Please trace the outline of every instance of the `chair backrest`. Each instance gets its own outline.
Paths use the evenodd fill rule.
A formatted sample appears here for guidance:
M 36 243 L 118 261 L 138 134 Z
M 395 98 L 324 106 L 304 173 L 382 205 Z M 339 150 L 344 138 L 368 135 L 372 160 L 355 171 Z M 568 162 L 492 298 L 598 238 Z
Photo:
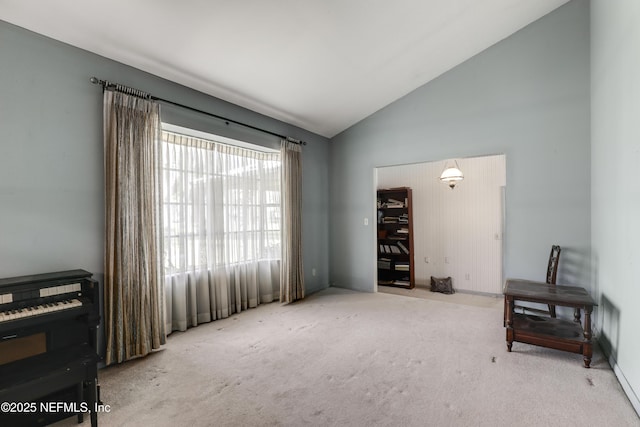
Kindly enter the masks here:
M 546 279 L 546 283 L 551 284 L 556 284 L 556 280 L 558 268 L 559 260 L 561 249 L 559 245 L 553 245 L 550 254 L 548 264 Z

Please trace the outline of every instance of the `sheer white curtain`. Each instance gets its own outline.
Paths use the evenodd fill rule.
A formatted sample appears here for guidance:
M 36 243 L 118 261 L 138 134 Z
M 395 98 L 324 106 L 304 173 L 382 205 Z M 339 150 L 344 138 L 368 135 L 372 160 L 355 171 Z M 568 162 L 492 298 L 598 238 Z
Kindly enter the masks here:
M 167 331 L 182 330 L 198 324 L 226 317 L 236 312 L 278 299 L 281 242 L 280 231 L 281 212 L 280 201 L 280 153 L 262 152 L 228 145 L 170 132 L 163 132 L 164 245 L 165 283 L 167 306 Z

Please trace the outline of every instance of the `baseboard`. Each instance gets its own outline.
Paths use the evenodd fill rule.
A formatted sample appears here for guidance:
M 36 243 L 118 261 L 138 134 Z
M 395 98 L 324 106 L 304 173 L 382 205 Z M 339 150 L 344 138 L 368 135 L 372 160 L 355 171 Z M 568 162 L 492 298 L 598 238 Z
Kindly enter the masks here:
M 501 293 L 497 294 L 495 293 L 479 291 L 463 289 L 461 289 L 454 287 L 454 291 L 457 293 L 462 293 L 472 295 L 483 296 L 497 298 L 502 298 L 505 296 Z M 430 283 L 416 283 L 414 287 L 429 290 L 431 287 Z
M 640 400 L 636 394 L 632 387 L 627 380 L 624 374 L 617 363 L 616 359 L 611 354 L 607 354 L 601 344 L 600 347 L 607 358 L 609 363 L 612 368 L 617 379 L 622 387 L 632 406 L 640 418 Z

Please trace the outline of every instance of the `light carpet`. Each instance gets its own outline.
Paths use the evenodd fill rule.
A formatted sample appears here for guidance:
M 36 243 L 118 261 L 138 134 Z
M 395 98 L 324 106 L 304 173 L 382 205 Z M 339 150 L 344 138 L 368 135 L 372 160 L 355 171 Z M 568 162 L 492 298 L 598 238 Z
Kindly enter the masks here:
M 583 367 L 582 356 L 514 342 L 512 354 L 506 351 L 501 302 L 486 307 L 379 293 L 360 293 L 331 287 L 292 305 L 269 304 L 171 336 L 165 348 L 148 357 L 100 370 L 101 398 L 112 410 L 99 415 L 100 426 L 542 426 L 640 426 L 640 421 L 597 345 L 590 370 Z M 55 424 L 62 427 L 76 425 L 73 418 Z

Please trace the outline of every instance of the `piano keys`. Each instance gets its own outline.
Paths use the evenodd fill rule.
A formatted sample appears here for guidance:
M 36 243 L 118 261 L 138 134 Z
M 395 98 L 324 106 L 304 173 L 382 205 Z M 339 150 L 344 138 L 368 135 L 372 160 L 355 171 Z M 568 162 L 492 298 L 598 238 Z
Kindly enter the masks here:
M 37 306 L 33 306 L 17 309 L 10 309 L 5 312 L 0 312 L 0 322 L 18 319 L 53 312 L 82 306 L 82 302 L 77 299 L 71 299 L 69 300 L 65 300 L 58 302 L 46 303 L 38 304 Z
M 77 408 L 85 408 L 90 411 L 92 427 L 97 426 L 97 414 L 95 410 L 98 399 L 97 368 L 99 357 L 97 353 L 97 330 L 100 318 L 98 282 L 91 278 L 92 274 L 83 270 L 66 271 L 29 276 L 0 279 L 0 402 L 33 402 L 37 404 L 49 402 L 64 402 L 75 403 Z M 61 413 L 50 413 L 39 411 L 35 413 L 0 413 L 0 425 L 45 425 L 76 414 L 81 422 L 83 412 Z

